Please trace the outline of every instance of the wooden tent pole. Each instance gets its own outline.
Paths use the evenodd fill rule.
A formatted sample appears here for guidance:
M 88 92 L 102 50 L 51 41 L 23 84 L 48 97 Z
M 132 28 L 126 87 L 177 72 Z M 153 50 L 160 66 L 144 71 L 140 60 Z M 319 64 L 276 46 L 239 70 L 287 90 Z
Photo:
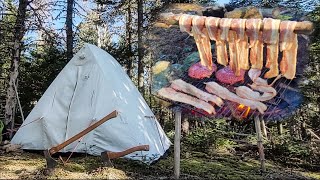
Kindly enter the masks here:
M 181 14 L 167 13 L 161 13 L 159 17 L 159 22 L 161 22 L 168 25 L 168 27 L 170 27 L 178 25 L 179 19 Z M 297 22 L 297 24 L 295 28 L 294 32 L 298 34 L 304 34 L 308 35 L 312 33 L 314 29 L 313 23 L 309 21 L 304 21 L 300 22 Z M 263 23 L 260 27 L 260 30 L 264 29 L 263 28 Z M 233 29 L 235 27 L 230 27 L 230 29 Z
M 260 117 L 258 116 L 257 115 L 254 119 L 255 123 L 255 127 L 257 136 L 257 142 L 258 150 L 260 158 L 261 168 L 262 172 L 265 172 L 266 171 L 265 162 L 264 148 L 263 146 L 262 135 L 260 121 Z
M 181 129 L 181 110 L 179 109 L 178 108 L 175 112 L 175 129 L 174 146 L 174 177 L 175 179 L 179 179 L 180 175 L 180 147 Z

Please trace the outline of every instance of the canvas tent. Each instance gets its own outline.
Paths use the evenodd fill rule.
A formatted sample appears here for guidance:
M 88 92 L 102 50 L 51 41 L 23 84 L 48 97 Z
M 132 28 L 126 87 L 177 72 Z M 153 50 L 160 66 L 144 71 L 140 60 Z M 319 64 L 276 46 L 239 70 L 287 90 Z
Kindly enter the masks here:
M 117 61 L 109 54 L 103 50 L 91 44 L 85 44 L 83 48 L 75 55 L 59 74 L 46 91 L 31 112 L 13 138 L 11 142 L 14 144 L 21 144 L 23 149 L 44 150 L 60 144 L 110 113 L 116 109 L 119 113 L 117 117 L 106 122 L 83 137 L 80 142 L 76 141 L 62 149 L 60 152 L 80 152 L 97 155 L 106 150 L 117 152 L 139 145 L 150 145 L 150 151 L 139 151 L 125 156 L 125 157 L 150 163 L 158 159 L 168 149 L 171 144 L 149 107 L 135 86 Z

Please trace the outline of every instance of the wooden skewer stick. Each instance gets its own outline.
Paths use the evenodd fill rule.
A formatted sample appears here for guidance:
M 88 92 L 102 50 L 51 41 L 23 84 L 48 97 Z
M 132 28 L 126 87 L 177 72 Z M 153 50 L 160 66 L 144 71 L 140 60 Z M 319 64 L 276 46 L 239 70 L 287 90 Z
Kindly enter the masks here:
M 297 22 L 297 24 L 295 28 L 294 32 L 298 34 L 304 34 L 309 35 L 313 32 L 314 28 L 313 23 L 309 21 L 304 21 L 300 22 Z M 159 20 L 164 23 L 167 24 L 172 27 L 178 25 L 179 19 L 181 14 L 165 13 L 161 13 L 159 17 Z M 262 31 L 263 27 L 263 23 L 260 28 Z M 232 29 L 235 28 L 231 26 L 230 28 Z

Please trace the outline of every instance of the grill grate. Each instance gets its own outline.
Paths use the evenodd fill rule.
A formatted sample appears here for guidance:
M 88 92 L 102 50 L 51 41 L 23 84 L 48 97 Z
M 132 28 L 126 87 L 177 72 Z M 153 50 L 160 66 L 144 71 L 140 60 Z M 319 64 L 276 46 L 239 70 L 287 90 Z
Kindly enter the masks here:
M 215 106 L 216 111 L 216 115 L 210 115 L 205 112 L 190 105 L 166 99 L 159 96 L 155 94 L 156 97 L 166 101 L 172 103 L 172 106 L 178 106 L 185 110 L 196 113 L 209 118 L 223 118 L 230 119 L 235 118 L 243 120 L 243 121 L 252 119 L 254 117 L 259 115 L 263 118 L 270 121 L 276 121 L 284 117 L 281 115 L 280 111 L 287 108 L 291 108 L 290 103 L 286 102 L 283 97 L 290 85 L 292 81 L 283 77 L 275 82 L 273 86 L 277 91 L 277 95 L 271 100 L 262 102 L 267 106 L 267 109 L 263 115 L 257 110 L 250 110 L 249 114 L 244 118 L 243 118 L 248 108 L 244 108 L 242 111 L 236 108 L 240 105 L 239 104 L 227 100 L 223 100 L 225 104 L 221 107 Z M 228 85 L 223 83 L 220 83 L 217 79 L 214 74 L 209 78 L 201 79 L 203 80 L 194 79 L 188 76 L 188 72 L 183 72 L 177 75 L 177 77 L 183 80 L 188 83 L 189 83 L 202 90 L 205 91 L 205 82 L 209 82 L 213 81 L 217 82 L 222 86 L 228 89 L 235 94 L 235 87 L 247 85 L 252 83 L 252 81 L 248 75 L 248 71 L 246 71 L 243 82 L 239 82 L 232 85 Z M 260 77 L 264 76 L 268 69 L 263 67 L 262 72 Z M 219 64 L 215 64 L 217 65 L 217 70 L 225 67 Z M 271 78 L 273 79 L 268 79 L 268 84 L 272 83 L 275 78 Z M 284 108 L 279 106 L 281 103 L 286 105 Z M 216 62 L 214 57 L 213 61 Z

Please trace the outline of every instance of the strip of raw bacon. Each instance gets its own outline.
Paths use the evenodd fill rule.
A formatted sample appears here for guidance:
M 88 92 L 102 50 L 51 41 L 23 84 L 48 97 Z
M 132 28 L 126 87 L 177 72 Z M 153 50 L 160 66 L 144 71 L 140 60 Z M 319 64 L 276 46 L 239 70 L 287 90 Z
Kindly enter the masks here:
M 248 71 L 248 75 L 253 82 L 258 85 L 267 86 L 269 86 L 267 80 L 263 79 L 259 77 L 261 75 L 261 71 L 260 69 L 256 69 L 252 68 Z
M 224 99 L 241 104 L 242 104 L 249 107 L 253 109 L 258 109 L 258 111 L 262 114 L 264 114 L 264 112 L 267 108 L 268 107 L 264 104 L 260 102 L 246 99 L 242 98 L 231 92 L 227 89 L 219 85 L 218 83 L 214 82 L 207 82 L 206 85 L 205 89 L 210 93 L 214 94 Z
M 279 73 L 278 64 L 279 44 L 279 29 L 281 20 L 278 20 L 270 18 L 265 18 L 263 21 L 264 24 L 263 29 L 263 37 L 264 41 L 267 45 L 267 57 L 266 64 L 265 66 L 270 69 L 264 76 L 265 78 L 269 78 L 276 77 Z
M 203 91 L 192 85 L 180 79 L 175 79 L 177 80 L 172 81 L 170 87 L 178 91 L 182 91 L 183 92 L 194 96 L 198 98 L 207 102 L 212 102 L 218 106 L 221 107 L 223 104 L 223 100 L 220 98 L 216 96 Z
M 212 59 L 211 44 L 208 33 L 205 27 L 205 19 L 207 19 L 203 16 L 193 16 L 192 21 L 192 31 L 199 53 L 199 54 L 201 61 L 200 60 L 201 65 L 205 66 L 209 69 L 211 70 L 212 68 Z
M 194 16 L 186 14 L 182 14 L 181 16 L 180 14 L 179 23 L 180 31 L 182 32 L 186 32 L 190 35 L 192 36 L 191 28 L 192 26 L 192 17 Z
M 240 71 L 241 69 L 238 60 L 236 41 L 237 39 L 237 33 L 235 31 L 231 30 L 230 29 L 228 39 L 229 39 L 228 43 L 229 47 L 229 57 L 230 55 L 229 65 L 230 69 L 234 72 L 236 76 L 240 76 Z
M 280 70 L 282 75 L 288 79 L 292 79 L 295 77 L 296 71 L 297 55 L 298 41 L 297 36 L 298 35 L 293 32 L 297 23 L 298 22 L 292 21 L 282 21 L 280 25 L 280 51 L 283 51 L 282 61 L 281 59 L 280 63 Z
M 201 109 L 205 111 L 210 114 L 214 114 L 216 113 L 214 107 L 210 104 L 206 102 L 196 98 L 180 92 L 178 92 L 171 88 L 163 88 L 158 91 L 158 93 L 159 95 L 165 98 L 175 101 L 191 105 L 199 109 Z
M 207 17 L 205 21 L 205 25 L 208 32 L 208 34 L 211 40 L 214 40 L 216 43 L 216 52 L 217 62 L 220 64 L 225 66 L 228 65 L 228 57 L 226 43 L 225 41 L 221 40 L 221 30 L 217 27 L 219 27 L 220 18 L 212 17 Z
M 248 75 L 253 82 L 261 75 L 261 70 L 259 69 L 252 68 L 248 71 Z
M 269 86 L 261 86 L 254 83 L 250 85 L 249 86 L 253 89 L 264 93 L 263 94 L 263 95 L 260 97 L 265 99 L 267 100 L 271 99 L 277 95 L 277 93 L 275 89 L 273 87 Z
M 263 101 L 269 100 L 273 98 L 277 93 L 275 89 L 271 86 L 281 77 L 279 76 L 273 80 L 275 81 L 269 85 L 268 84 L 267 80 L 260 78 L 261 70 L 257 69 L 250 69 L 248 73 L 248 75 L 251 79 L 253 81 L 253 85 L 249 85 L 252 89 L 257 90 L 264 93 L 263 94 L 263 95 L 258 98 L 256 96 L 252 94 L 253 95 L 249 98 L 249 95 L 250 97 L 250 93 L 248 93 L 248 96 L 247 96 L 249 99 L 253 99 L 257 98 L 256 100 Z M 237 91 L 237 94 L 241 97 L 242 97 L 245 95 L 243 94 L 248 92 L 248 89 L 247 92 L 244 92 L 244 88 L 241 89 L 239 89 L 239 95 Z
M 266 92 L 261 95 L 260 94 L 259 92 L 254 91 L 248 87 L 246 86 L 240 86 L 236 88 L 236 93 L 238 96 L 243 98 L 252 100 L 257 101 L 266 101 L 271 99 L 275 96 L 274 94 L 270 92 Z M 254 85 L 256 85 L 255 83 Z
M 228 41 L 230 27 L 231 25 L 232 19 L 228 18 L 222 18 L 219 23 L 219 24 L 221 31 L 221 37 L 220 35 L 221 40 L 226 41 Z
M 224 42 L 224 47 L 225 45 L 224 52 L 225 53 L 220 53 L 225 55 L 224 58 L 225 58 L 224 62 L 228 62 L 228 54 L 226 46 L 226 42 L 230 41 L 229 40 L 229 32 L 232 20 L 233 19 L 226 18 L 222 18 L 222 20 L 221 18 L 219 22 L 220 30 L 220 40 Z M 229 55 L 231 54 L 229 51 Z M 222 60 L 222 57 L 221 58 Z M 229 63 L 230 65 L 230 62 Z
M 237 36 L 236 44 L 237 54 L 237 59 L 239 67 L 240 68 L 246 70 L 250 69 L 249 64 L 249 54 L 248 37 L 245 32 L 246 23 L 246 19 L 233 19 L 232 22 L 231 26 L 234 31 L 236 32 Z
M 260 19 L 248 19 L 246 22 L 246 32 L 248 36 L 250 39 L 250 46 L 249 44 L 250 52 L 250 56 L 251 68 L 260 69 L 262 69 L 263 65 L 263 38 L 261 30 L 260 32 L 260 27 L 262 23 L 262 20 Z

